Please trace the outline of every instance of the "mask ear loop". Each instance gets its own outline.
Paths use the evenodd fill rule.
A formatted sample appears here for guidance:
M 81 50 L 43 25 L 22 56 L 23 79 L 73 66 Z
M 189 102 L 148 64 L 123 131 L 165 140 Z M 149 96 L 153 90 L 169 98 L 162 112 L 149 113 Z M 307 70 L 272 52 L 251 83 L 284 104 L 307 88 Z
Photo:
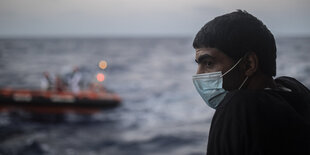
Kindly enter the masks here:
M 236 67 L 240 62 L 243 58 L 240 58 L 236 64 L 223 74 L 220 76 L 222 77 L 228 73 Z
M 247 76 L 238 89 L 239 90 L 240 90 L 248 79 L 250 77 Z M 246 58 L 249 54 L 249 52 L 245 54 L 245 56 Z
M 248 79 L 248 76 L 247 76 L 238 89 L 239 90 L 240 90 Z

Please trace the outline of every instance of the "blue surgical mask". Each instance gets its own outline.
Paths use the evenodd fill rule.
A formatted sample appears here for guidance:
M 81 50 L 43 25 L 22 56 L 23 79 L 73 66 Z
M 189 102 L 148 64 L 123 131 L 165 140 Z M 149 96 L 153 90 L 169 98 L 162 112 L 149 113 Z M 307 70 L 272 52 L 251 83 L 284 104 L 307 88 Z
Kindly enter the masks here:
M 221 71 L 217 72 L 207 73 L 201 74 L 197 74 L 193 76 L 193 82 L 198 92 L 203 99 L 207 105 L 214 109 L 216 109 L 228 92 L 223 87 L 223 76 L 230 72 L 233 69 L 237 66 L 242 59 L 242 57 L 233 67 L 223 74 L 222 73 Z M 247 76 L 246 78 L 243 82 L 238 89 L 240 89 L 244 84 L 248 78 Z

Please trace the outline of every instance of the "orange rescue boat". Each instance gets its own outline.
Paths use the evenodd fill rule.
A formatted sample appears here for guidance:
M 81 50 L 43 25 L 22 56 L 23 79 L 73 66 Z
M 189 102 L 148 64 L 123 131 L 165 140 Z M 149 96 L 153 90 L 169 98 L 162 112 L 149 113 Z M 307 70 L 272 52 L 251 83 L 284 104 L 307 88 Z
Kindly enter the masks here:
M 23 110 L 35 113 L 50 114 L 61 114 L 69 112 L 84 114 L 90 114 L 98 112 L 104 109 L 117 107 L 121 102 L 121 98 L 117 94 L 106 91 L 105 92 L 83 91 L 76 94 L 68 91 L 52 91 L 28 90 L 0 89 L 0 111 L 10 111 Z

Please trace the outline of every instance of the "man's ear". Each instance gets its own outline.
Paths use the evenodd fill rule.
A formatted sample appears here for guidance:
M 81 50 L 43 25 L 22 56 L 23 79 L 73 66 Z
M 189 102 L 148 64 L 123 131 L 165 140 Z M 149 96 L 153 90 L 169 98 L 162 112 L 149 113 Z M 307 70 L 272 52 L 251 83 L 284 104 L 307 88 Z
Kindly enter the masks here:
M 245 58 L 245 62 L 246 60 L 245 64 L 246 68 L 245 66 L 245 75 L 249 77 L 253 75 L 258 69 L 259 62 L 258 59 L 257 55 L 253 52 L 251 52 L 247 54 Z

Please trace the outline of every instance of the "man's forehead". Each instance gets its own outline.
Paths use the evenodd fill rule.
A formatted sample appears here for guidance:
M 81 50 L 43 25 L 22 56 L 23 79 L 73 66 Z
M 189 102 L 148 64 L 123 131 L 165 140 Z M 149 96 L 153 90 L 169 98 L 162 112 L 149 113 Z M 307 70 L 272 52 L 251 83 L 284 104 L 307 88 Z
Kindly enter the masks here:
M 199 49 L 195 49 L 196 53 L 196 55 L 198 55 L 206 50 L 203 48 L 197 48 Z
M 233 59 L 220 50 L 216 48 L 198 48 L 194 50 L 196 51 L 196 53 L 195 60 L 198 61 L 200 60 L 198 59 L 211 58 L 215 60 L 221 61 L 225 61 L 233 63 L 234 61 Z
M 202 50 L 202 48 L 199 48 L 194 50 L 197 52 L 198 52 Z
M 208 54 L 209 55 L 216 55 L 218 51 L 217 49 L 213 48 L 197 48 L 196 50 L 195 48 L 196 54 L 197 58 L 198 57 L 202 55 Z
M 196 53 L 199 52 L 207 50 L 206 48 L 199 48 L 195 49 Z

